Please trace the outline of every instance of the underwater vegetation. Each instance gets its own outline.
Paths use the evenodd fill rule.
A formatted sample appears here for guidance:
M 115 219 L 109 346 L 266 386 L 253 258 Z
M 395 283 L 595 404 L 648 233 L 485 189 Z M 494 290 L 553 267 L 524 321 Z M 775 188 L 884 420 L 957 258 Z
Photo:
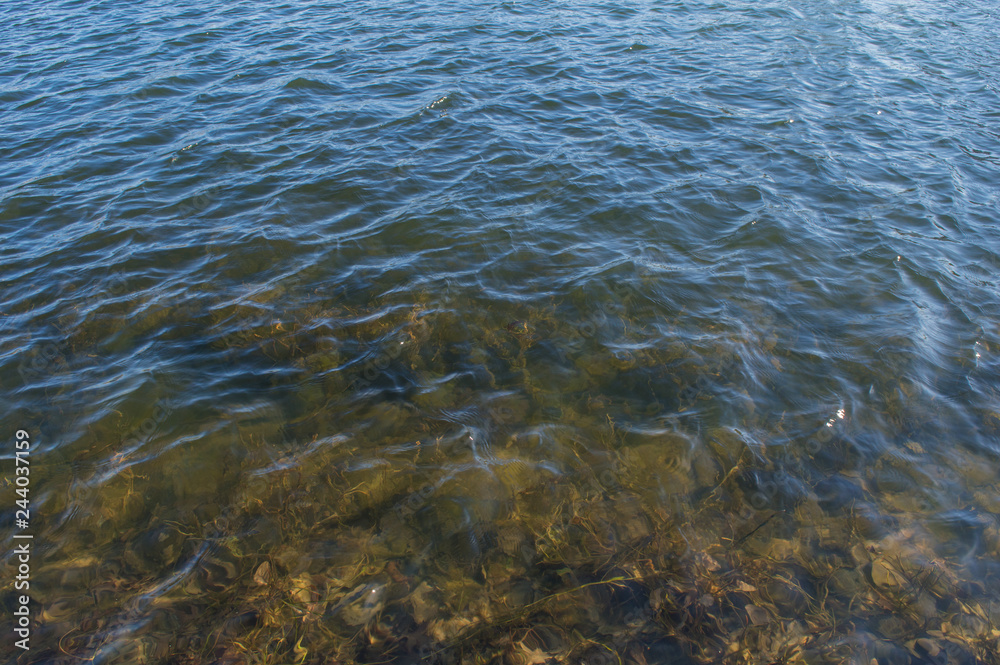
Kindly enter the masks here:
M 495 312 L 488 302 L 461 304 L 464 318 L 440 303 L 284 307 L 281 293 L 257 295 L 253 304 L 172 311 L 186 344 L 210 348 L 217 360 L 268 367 L 260 386 L 220 382 L 220 392 L 246 390 L 241 407 L 222 411 L 191 404 L 159 410 L 137 401 L 132 415 L 87 422 L 64 462 L 75 478 L 72 493 L 49 499 L 46 539 L 60 544 L 46 552 L 36 577 L 50 599 L 43 601 L 34 662 L 167 664 L 494 663 L 514 664 L 777 663 L 1000 663 L 1000 523 L 1000 494 L 994 462 L 981 451 L 955 443 L 941 449 L 940 409 L 886 367 L 856 367 L 887 395 L 864 410 L 811 406 L 793 397 L 810 361 L 786 322 L 750 311 L 751 326 L 717 322 L 696 336 L 678 320 L 640 326 L 644 303 L 629 291 L 605 308 L 589 308 L 581 297 Z M 68 510 L 75 514 L 72 530 L 52 517 Z M 145 417 L 151 436 L 133 436 Z
M 1000 269 L 997 2 L 418 2 L 141 2 L 1 2 L 0 95 L 0 407 L 9 432 L 30 431 L 30 534 L 17 533 L 15 473 L 0 477 L 7 503 L 6 537 L 32 535 L 30 603 L 14 589 L 20 563 L 8 545 L 0 594 L 0 665 L 1000 665 Z M 18 607 L 30 608 L 31 649 L 14 645 Z M 0 458 L 17 459 L 9 437 Z

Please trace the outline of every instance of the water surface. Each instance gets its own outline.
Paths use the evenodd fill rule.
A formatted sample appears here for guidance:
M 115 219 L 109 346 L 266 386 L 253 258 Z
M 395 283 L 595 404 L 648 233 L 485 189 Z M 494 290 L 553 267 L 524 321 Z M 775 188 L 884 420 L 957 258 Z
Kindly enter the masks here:
M 5 637 L 4 656 L 21 663 L 617 663 L 997 663 L 1000 592 L 998 193 L 1000 83 L 998 9 L 994 2 L 592 2 L 389 2 L 320 3 L 6 2 L 0 10 L 0 378 L 11 484 L 14 430 L 32 432 L 32 649 L 24 654 Z

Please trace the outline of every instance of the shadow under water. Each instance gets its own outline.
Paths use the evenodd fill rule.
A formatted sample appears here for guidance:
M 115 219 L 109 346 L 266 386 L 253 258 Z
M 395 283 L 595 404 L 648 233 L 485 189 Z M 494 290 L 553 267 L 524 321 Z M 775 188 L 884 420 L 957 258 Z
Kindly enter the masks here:
M 465 319 L 430 301 L 410 307 L 316 307 L 281 312 L 265 325 L 238 309 L 219 315 L 205 329 L 219 357 L 274 368 L 258 389 L 241 383 L 243 408 L 198 417 L 192 404 L 156 425 L 170 436 L 154 436 L 135 449 L 106 450 L 105 464 L 89 467 L 95 445 L 115 438 L 123 426 L 96 422 L 79 429 L 73 505 L 74 525 L 35 573 L 40 588 L 59 589 L 59 599 L 44 604 L 37 640 L 54 645 L 31 662 L 228 663 L 586 663 L 996 663 L 999 619 L 997 474 L 982 451 L 944 444 L 916 395 L 897 379 L 898 395 L 880 407 L 784 410 L 768 408 L 771 392 L 754 387 L 809 368 L 792 331 L 774 316 L 704 336 L 656 333 L 635 323 L 640 302 L 628 299 L 596 312 L 558 301 L 507 312 L 465 304 Z M 216 336 L 212 331 L 237 319 L 247 323 L 237 332 Z

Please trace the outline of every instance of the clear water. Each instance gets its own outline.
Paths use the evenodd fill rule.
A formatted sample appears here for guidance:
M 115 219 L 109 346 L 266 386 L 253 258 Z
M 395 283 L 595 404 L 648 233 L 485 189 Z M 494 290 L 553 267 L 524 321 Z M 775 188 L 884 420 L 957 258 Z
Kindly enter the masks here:
M 1 653 L 17 663 L 631 663 L 998 663 L 1000 616 L 1000 322 L 998 205 L 1000 152 L 1000 7 L 994 2 L 431 2 L 372 3 L 7 2 L 0 9 L 0 359 L 8 552 L 14 548 L 14 431 L 32 432 L 32 649 L 14 647 L 14 559 L 7 555 Z

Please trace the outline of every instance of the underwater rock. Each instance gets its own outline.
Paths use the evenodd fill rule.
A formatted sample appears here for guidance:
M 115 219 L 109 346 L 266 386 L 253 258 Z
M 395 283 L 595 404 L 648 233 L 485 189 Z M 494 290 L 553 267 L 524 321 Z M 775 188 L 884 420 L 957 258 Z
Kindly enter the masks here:
M 387 584 L 383 583 L 372 582 L 359 585 L 350 592 L 329 612 L 351 626 L 364 626 L 377 616 L 385 606 L 386 598 Z
M 693 485 L 690 470 L 690 459 L 687 439 L 664 438 L 664 440 L 623 449 L 620 454 L 619 477 L 621 484 L 643 494 L 650 493 L 659 496 L 666 496 L 689 493 Z
M 752 454 L 742 437 L 730 428 L 722 427 L 717 427 L 710 430 L 705 440 L 706 444 L 712 452 L 715 458 L 726 468 L 731 468 L 737 464 L 744 454 Z
M 502 552 L 509 556 L 520 556 L 525 549 L 529 544 L 529 539 L 527 534 L 521 529 L 513 525 L 507 525 L 500 527 L 497 531 L 497 543 Z
M 837 512 L 849 507 L 856 501 L 864 500 L 865 494 L 856 480 L 847 476 L 838 473 L 825 478 L 816 484 L 814 488 L 820 508 L 827 512 Z
M 254 581 L 257 585 L 266 585 L 270 582 L 271 576 L 271 564 L 267 561 L 265 561 L 259 565 L 256 570 L 253 577 Z
M 424 581 L 412 592 L 407 600 L 412 609 L 412 615 L 415 621 L 419 623 L 426 623 L 438 615 L 441 604 L 439 599 L 435 598 L 436 594 L 435 590 L 425 581 Z
M 906 636 L 909 630 L 906 620 L 894 614 L 882 616 L 875 621 L 875 625 L 879 633 L 885 638 L 889 640 L 899 640 Z
M 698 486 L 705 488 L 712 487 L 718 483 L 721 478 L 721 468 L 706 449 L 699 447 L 693 452 L 691 459 L 691 467 L 694 472 L 695 480 Z
M 756 626 L 762 626 L 768 624 L 770 621 L 770 614 L 764 609 L 758 606 L 752 604 L 748 604 L 744 608 L 751 623 Z
M 989 630 L 989 624 L 981 617 L 963 612 L 954 615 L 946 625 L 948 629 L 948 633 L 958 635 L 968 640 L 974 640 L 982 637 L 988 634 Z
M 428 630 L 429 634 L 436 640 L 441 643 L 447 642 L 458 635 L 464 630 L 473 624 L 473 620 L 462 616 L 455 616 L 449 619 L 438 619 L 434 621 L 429 625 Z
M 323 613 L 323 608 L 326 604 L 322 602 L 316 582 L 311 575 L 303 573 L 292 580 L 289 594 L 294 605 L 296 614 L 302 617 L 302 621 L 316 621 Z
M 905 585 L 907 581 L 904 575 L 895 569 L 895 567 L 882 557 L 872 562 L 871 573 L 872 580 L 875 585 L 879 587 L 899 587 Z
M 846 599 L 852 599 L 865 591 L 867 587 L 864 577 L 857 569 L 851 568 L 842 568 L 835 571 L 830 577 L 827 582 L 828 588 L 834 593 Z

